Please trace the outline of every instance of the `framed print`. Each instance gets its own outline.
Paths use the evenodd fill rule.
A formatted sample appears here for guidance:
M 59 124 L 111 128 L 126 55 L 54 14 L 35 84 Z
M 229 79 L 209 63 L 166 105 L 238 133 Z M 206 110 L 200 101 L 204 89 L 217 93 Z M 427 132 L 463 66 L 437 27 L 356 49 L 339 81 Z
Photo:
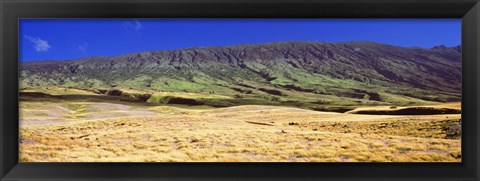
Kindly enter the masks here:
M 19 103 L 20 129 L 19 158 L 21 162 L 461 162 L 461 19 L 200 19 L 20 19 Z M 134 52 L 151 49 L 156 51 Z

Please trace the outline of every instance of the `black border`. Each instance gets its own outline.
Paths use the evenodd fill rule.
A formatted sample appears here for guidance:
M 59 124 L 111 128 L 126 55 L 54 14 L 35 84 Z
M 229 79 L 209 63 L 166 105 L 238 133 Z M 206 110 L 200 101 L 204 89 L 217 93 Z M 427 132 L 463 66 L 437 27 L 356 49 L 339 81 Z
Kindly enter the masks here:
M 0 72 L 0 180 L 7 180 L 214 180 L 466 180 L 470 181 L 479 180 L 479 132 L 480 75 L 478 71 L 480 67 L 480 3 L 476 0 L 297 0 L 256 0 L 142 0 L 138 1 L 127 0 L 0 0 Z M 463 163 L 458 163 L 18 163 L 18 71 L 18 40 L 17 42 L 18 22 L 19 18 L 462 18 L 462 82 L 462 106 L 463 134 L 462 141 Z

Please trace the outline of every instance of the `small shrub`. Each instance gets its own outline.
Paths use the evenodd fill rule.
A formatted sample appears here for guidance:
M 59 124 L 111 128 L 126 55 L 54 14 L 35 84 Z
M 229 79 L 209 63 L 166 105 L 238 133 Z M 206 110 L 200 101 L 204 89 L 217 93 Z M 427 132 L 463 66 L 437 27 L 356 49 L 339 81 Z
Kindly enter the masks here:
M 446 131 L 446 138 L 451 139 L 453 139 L 460 138 L 462 133 L 461 130 L 461 125 L 453 125 L 449 127 L 448 128 Z
M 276 102 L 280 102 L 281 99 L 277 97 L 273 97 L 272 96 L 271 101 Z
M 241 98 L 244 98 L 244 96 L 237 94 L 236 95 L 235 93 L 234 98 L 239 98 L 237 99 Z

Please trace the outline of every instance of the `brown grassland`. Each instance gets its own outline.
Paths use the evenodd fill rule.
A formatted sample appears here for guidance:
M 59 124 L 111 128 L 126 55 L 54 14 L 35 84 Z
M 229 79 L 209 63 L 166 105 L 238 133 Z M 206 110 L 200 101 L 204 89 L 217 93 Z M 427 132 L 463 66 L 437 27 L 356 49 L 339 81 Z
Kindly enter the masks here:
M 253 162 L 411 162 L 461 162 L 461 137 L 449 134 L 449 130 L 461 124 L 460 114 L 422 115 L 369 115 L 355 114 L 355 110 L 345 113 L 324 112 L 288 107 L 252 105 L 217 108 L 201 106 L 158 105 L 154 106 L 133 103 L 82 101 L 20 101 L 20 161 L 25 162 Z M 460 102 L 428 106 L 435 108 L 449 108 L 460 109 Z M 401 108 L 383 107 L 358 108 L 370 110 L 400 109 Z M 90 94 L 78 91 L 73 94 Z

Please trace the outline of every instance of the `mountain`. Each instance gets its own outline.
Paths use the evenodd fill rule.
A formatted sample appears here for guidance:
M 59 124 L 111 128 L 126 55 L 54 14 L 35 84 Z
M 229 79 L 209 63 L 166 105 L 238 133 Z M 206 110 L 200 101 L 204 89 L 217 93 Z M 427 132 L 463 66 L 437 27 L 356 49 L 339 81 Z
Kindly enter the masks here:
M 165 51 L 153 51 L 113 56 L 102 56 L 63 61 L 22 62 L 20 74 L 21 89 L 42 86 L 50 86 L 69 87 L 93 90 L 102 89 L 109 90 L 113 89 L 136 90 L 147 92 L 188 92 L 234 96 L 242 98 L 262 97 L 271 101 L 295 101 L 304 100 L 309 97 L 349 105 L 354 102 L 359 102 L 380 104 L 387 103 L 413 103 L 425 101 L 445 102 L 452 101 L 459 101 L 461 96 L 461 46 L 452 47 L 438 46 L 431 48 L 401 47 L 365 41 L 332 43 L 324 42 L 291 41 L 259 44 L 247 44 L 230 46 L 198 47 Z

